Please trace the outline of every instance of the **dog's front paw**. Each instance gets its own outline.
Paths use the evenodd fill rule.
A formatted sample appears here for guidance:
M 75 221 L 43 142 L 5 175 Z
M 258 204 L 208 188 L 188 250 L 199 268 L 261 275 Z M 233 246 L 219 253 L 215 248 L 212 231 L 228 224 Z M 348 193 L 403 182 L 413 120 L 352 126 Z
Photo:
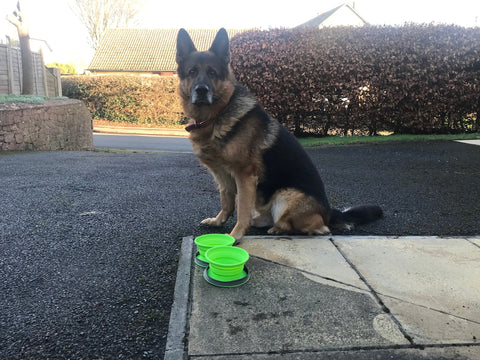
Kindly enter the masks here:
M 235 226 L 231 233 L 229 235 L 235 238 L 236 242 L 237 245 L 239 242 L 243 237 L 245 233 L 246 229 L 243 229 L 237 226 Z
M 201 221 L 202 226 L 203 225 L 212 226 L 218 227 L 223 225 L 223 223 L 219 220 L 216 218 L 207 218 Z

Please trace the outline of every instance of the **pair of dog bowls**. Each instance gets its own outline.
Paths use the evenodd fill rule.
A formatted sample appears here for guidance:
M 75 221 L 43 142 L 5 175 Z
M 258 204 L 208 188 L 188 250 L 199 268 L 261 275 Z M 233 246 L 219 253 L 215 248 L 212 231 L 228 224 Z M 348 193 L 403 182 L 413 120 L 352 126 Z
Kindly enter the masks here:
M 221 287 L 234 287 L 242 285 L 248 281 L 250 277 L 248 270 L 245 264 L 249 260 L 249 255 L 247 251 L 241 248 L 233 246 L 235 239 L 229 235 L 221 234 L 206 234 L 196 238 L 194 243 L 198 246 L 198 251 L 195 258 L 195 263 L 200 266 L 205 268 L 203 275 L 204 279 L 210 284 Z

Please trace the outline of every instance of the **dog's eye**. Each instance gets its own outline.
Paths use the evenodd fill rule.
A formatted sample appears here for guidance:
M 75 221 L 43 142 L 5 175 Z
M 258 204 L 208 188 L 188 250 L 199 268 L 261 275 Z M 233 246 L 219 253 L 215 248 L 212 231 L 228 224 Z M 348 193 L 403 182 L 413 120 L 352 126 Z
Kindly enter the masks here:
M 207 75 L 210 77 L 216 77 L 217 73 L 214 69 L 210 68 L 207 71 Z
M 196 68 L 193 68 L 189 70 L 188 74 L 193 77 L 197 75 L 198 71 Z

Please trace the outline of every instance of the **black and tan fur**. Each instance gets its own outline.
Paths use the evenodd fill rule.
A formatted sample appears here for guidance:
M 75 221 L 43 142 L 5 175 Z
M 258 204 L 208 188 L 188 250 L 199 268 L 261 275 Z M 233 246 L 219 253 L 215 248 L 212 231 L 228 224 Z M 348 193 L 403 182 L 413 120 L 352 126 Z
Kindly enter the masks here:
M 219 30 L 209 50 L 202 52 L 197 51 L 188 33 L 182 28 L 177 36 L 177 51 L 178 75 L 180 79 L 179 92 L 185 113 L 191 120 L 187 128 L 193 149 L 201 164 L 209 169 L 218 185 L 220 194 L 221 209 L 216 217 L 204 219 L 201 223 L 213 226 L 220 226 L 225 223 L 237 207 L 237 222 L 231 233 L 238 241 L 251 225 L 259 227 L 269 226 L 269 234 L 288 234 L 303 233 L 313 235 L 330 233 L 329 226 L 351 225 L 369 222 L 381 217 L 382 211 L 378 206 L 361 206 L 343 212 L 330 208 L 322 181 L 312 161 L 292 134 L 268 114 L 246 88 L 236 82 L 230 66 L 230 53 L 228 35 L 224 29 Z

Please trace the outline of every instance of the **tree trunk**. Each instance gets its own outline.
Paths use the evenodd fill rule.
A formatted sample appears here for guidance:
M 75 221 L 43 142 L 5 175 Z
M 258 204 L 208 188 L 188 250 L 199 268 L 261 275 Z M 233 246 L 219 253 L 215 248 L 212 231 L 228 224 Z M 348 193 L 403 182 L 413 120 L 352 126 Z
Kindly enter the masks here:
M 32 54 L 30 48 L 30 38 L 28 32 L 26 34 L 22 34 L 19 29 L 18 33 L 20 42 L 22 65 L 23 79 L 22 94 L 27 95 L 34 94 L 34 86 L 33 82 L 34 77 L 33 60 Z
M 30 48 L 30 44 L 29 27 L 27 22 L 22 15 L 20 7 L 20 0 L 17 3 L 17 10 L 8 16 L 7 15 L 7 20 L 11 23 L 16 26 L 19 38 L 21 51 L 22 65 L 23 79 L 22 90 L 22 94 L 26 95 L 33 94 L 34 71 L 33 64 L 33 59 L 32 54 Z

